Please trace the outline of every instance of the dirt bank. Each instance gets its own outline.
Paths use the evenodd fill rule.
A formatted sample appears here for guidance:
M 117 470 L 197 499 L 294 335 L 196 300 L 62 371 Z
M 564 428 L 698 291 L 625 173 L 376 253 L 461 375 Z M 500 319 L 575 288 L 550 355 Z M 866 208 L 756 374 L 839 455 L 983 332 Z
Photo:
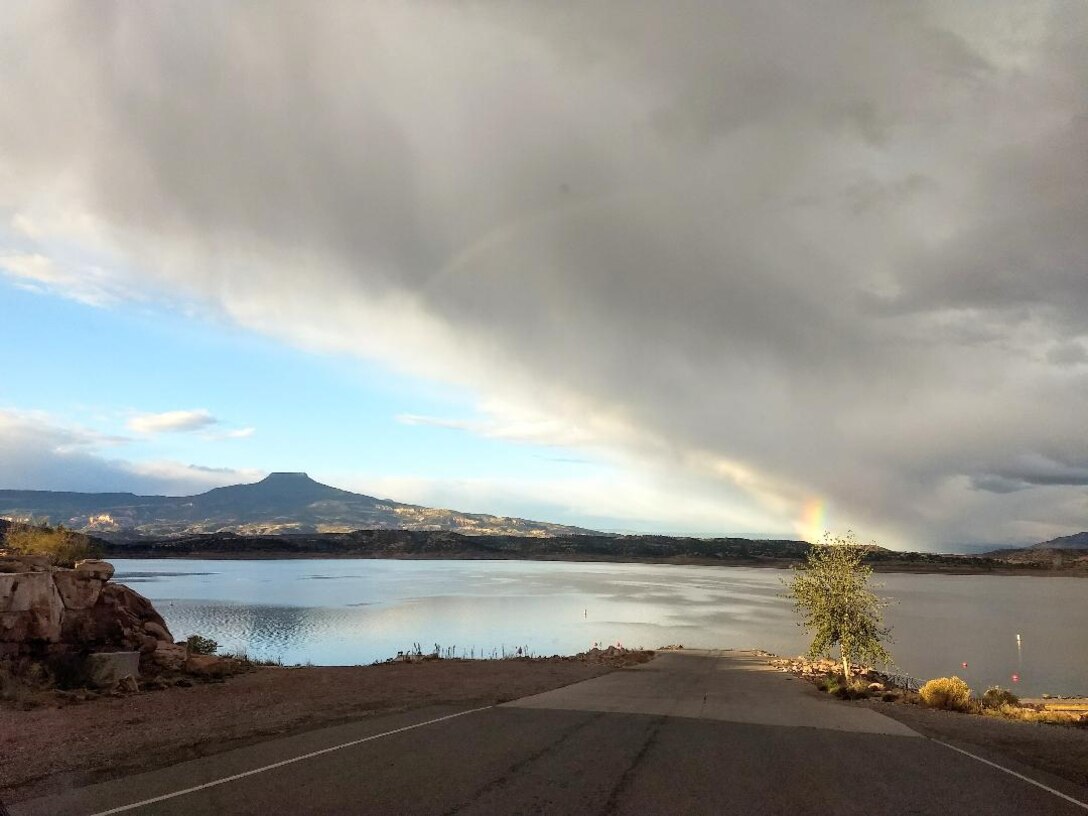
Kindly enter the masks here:
M 478 661 L 443 660 L 358 667 L 263 668 L 221 682 L 117 697 L 105 697 L 70 705 L 19 710 L 9 707 L 0 709 L 0 799 L 9 803 L 222 751 L 265 738 L 319 727 L 372 714 L 443 704 L 474 706 L 503 702 L 595 677 L 650 656 L 646 654 L 610 660 L 550 659 Z

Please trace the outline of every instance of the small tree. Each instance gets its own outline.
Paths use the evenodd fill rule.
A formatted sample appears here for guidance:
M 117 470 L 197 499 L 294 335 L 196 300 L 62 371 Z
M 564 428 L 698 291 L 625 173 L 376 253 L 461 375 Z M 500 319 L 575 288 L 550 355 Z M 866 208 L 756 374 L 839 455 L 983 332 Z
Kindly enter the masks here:
M 875 595 L 868 587 L 872 569 L 863 563 L 866 547 L 859 545 L 852 531 L 844 537 L 835 537 L 826 532 L 822 541 L 812 545 L 804 564 L 798 566 L 796 575 L 787 583 L 788 593 L 802 619 L 799 623 L 813 638 L 809 651 L 812 658 L 828 654 L 833 646 L 839 646 L 844 676 L 849 676 L 850 661 L 888 664 L 893 660 L 881 642 L 889 639 L 890 631 L 883 625 L 882 610 L 888 603 Z

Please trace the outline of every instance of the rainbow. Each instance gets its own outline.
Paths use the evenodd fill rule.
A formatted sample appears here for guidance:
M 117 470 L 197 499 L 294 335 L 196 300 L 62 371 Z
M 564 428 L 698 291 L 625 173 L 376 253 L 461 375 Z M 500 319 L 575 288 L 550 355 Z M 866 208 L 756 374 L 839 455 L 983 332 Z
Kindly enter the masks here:
M 827 530 L 827 509 L 826 502 L 821 499 L 813 498 L 805 501 L 802 511 L 801 518 L 797 525 L 798 532 L 810 542 L 815 542 L 821 539 Z

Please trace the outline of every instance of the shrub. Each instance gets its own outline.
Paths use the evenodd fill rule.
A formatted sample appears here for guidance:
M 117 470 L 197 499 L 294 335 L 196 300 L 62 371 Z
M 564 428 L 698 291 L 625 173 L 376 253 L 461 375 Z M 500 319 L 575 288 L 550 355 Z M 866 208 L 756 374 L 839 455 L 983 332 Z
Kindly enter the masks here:
M 190 654 L 203 655 L 211 655 L 215 653 L 219 646 L 218 642 L 214 640 L 197 634 L 192 634 L 187 640 L 186 644 Z
M 994 686 L 987 689 L 982 696 L 980 701 L 983 708 L 994 709 L 1004 706 L 1019 706 L 1019 698 L 1009 690 L 1003 688 L 998 686 Z
M 867 683 L 859 678 L 847 678 L 840 673 L 826 676 L 816 681 L 817 688 L 843 700 L 865 699 L 871 696 Z
M 5 542 L 7 547 L 20 553 L 28 555 L 45 555 L 54 566 L 71 567 L 79 560 L 95 557 L 100 554 L 97 547 L 93 546 L 89 538 L 60 526 L 53 528 L 47 526 L 25 525 L 17 525 L 8 531 Z
M 955 676 L 949 678 L 943 677 L 930 680 L 923 685 L 919 692 L 922 701 L 925 705 L 933 708 L 957 711 L 968 711 L 971 707 L 971 692 L 965 681 L 959 678 Z

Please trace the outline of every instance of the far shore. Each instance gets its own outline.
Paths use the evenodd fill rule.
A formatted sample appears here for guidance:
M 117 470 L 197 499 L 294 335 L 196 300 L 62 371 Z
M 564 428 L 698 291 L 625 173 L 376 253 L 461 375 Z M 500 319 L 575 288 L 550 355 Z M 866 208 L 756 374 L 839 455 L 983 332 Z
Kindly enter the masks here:
M 592 563 L 617 563 L 764 568 L 785 570 L 800 565 L 800 561 L 789 559 L 726 559 L 679 556 L 657 558 L 595 555 L 591 556 L 577 555 L 504 556 L 496 553 L 388 553 L 344 552 L 340 553 L 261 550 L 226 552 L 222 550 L 177 552 L 168 550 L 126 552 L 125 544 L 108 547 L 103 558 L 142 560 L 151 559 L 204 560 L 347 560 L 508 561 Z M 1006 565 L 990 567 L 886 561 L 869 564 L 875 573 L 896 573 L 923 574 L 1019 576 L 1087 578 L 1088 568 L 1050 569 L 1031 566 Z

